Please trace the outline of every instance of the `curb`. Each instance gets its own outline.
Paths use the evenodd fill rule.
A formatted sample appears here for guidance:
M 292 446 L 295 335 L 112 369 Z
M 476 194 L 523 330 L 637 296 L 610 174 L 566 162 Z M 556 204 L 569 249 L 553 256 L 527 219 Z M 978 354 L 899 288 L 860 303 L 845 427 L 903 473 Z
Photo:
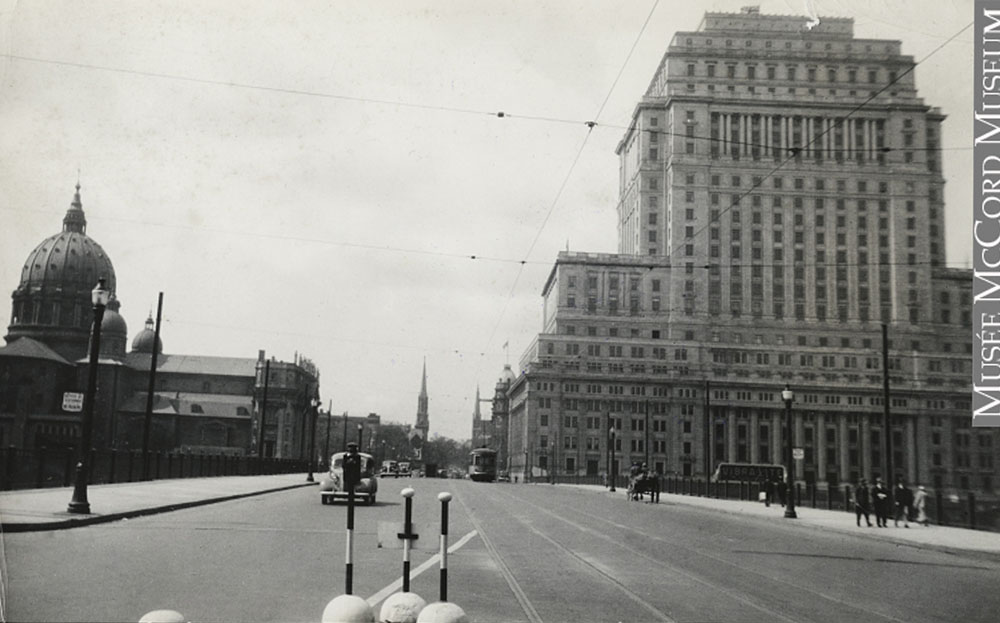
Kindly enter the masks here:
M 906 539 L 896 538 L 887 534 L 865 532 L 857 528 L 824 526 L 806 522 L 799 522 L 792 520 L 782 525 L 795 526 L 801 529 L 807 529 L 851 535 L 892 544 L 911 547 L 920 550 L 930 550 L 949 554 L 989 560 L 995 562 L 1000 561 L 1000 552 L 988 551 L 972 548 L 960 548 L 952 546 L 929 543 L 916 542 Z M 766 516 L 743 512 L 736 509 L 718 508 L 703 506 L 696 504 L 685 503 L 683 499 L 691 496 L 664 493 L 665 501 L 669 500 L 666 496 L 680 499 L 670 500 L 671 503 L 691 508 L 699 508 L 726 513 L 730 515 L 768 520 Z M 592 491 L 597 494 L 612 494 L 607 489 L 603 491 Z M 844 511 L 845 516 L 852 518 L 855 516 Z M 976 529 L 971 532 L 981 532 Z
M 112 522 L 125 519 L 163 513 L 238 499 L 315 485 L 315 482 L 303 482 L 297 484 L 250 492 L 213 498 L 201 499 L 155 507 L 143 508 L 104 515 L 93 515 L 76 518 L 69 518 L 62 520 L 39 522 L 26 522 L 0 523 L 0 532 L 7 533 L 18 533 L 52 531 Z

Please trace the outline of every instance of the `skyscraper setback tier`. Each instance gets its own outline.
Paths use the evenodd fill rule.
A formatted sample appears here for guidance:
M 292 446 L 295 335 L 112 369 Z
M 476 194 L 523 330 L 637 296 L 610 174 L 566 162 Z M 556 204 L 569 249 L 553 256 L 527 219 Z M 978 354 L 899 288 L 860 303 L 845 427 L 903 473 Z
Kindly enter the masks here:
M 996 431 L 970 428 L 971 271 L 945 268 L 941 125 L 945 115 L 917 97 L 913 58 L 902 54 L 899 41 L 855 39 L 852 19 L 767 16 L 751 8 L 737 14 L 708 13 L 697 31 L 675 34 L 619 145 L 618 254 L 560 253 L 543 291 L 543 328 L 520 361 L 520 376 L 511 383 L 508 445 L 513 476 L 608 474 L 609 426 L 614 426 L 619 475 L 633 462 L 643 462 L 664 474 L 710 475 L 721 462 L 785 464 L 788 445 L 803 449 L 793 476 L 822 490 L 886 474 L 886 434 L 891 442 L 892 475 L 943 490 L 993 491 L 1000 439 Z M 890 430 L 886 432 L 881 330 L 887 324 Z M 792 431 L 785 431 L 781 389 L 788 383 L 795 392 Z

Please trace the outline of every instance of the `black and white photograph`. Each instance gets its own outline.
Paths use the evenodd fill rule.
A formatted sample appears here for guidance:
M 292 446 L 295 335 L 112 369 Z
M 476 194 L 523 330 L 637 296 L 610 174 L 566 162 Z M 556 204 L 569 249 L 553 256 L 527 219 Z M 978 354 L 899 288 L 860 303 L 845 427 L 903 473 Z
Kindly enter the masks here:
M 989 0 L 594 0 L 310 0 L 305 2 L 0 0 L 0 285 L 9 299 L 0 310 L 0 622 L 297 623 L 991 622 L 1000 619 L 1000 170 L 1000 2 Z

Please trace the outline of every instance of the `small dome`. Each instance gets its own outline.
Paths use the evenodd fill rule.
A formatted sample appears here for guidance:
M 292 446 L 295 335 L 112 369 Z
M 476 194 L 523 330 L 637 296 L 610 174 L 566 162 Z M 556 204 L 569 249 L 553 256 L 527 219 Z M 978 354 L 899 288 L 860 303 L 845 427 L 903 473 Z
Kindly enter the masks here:
M 157 339 L 155 334 L 153 318 L 150 316 L 145 323 L 145 327 L 134 339 L 131 346 L 131 351 L 141 353 L 153 353 L 153 349 L 154 339 L 156 344 L 156 352 L 161 355 L 163 351 L 162 344 L 162 340 Z
M 512 371 L 510 364 L 505 364 L 503 371 L 500 378 L 501 382 L 505 382 L 510 383 L 515 379 L 515 375 Z
M 101 329 L 102 335 L 113 336 L 118 336 L 123 338 L 127 338 L 127 324 L 123 317 L 116 311 L 109 307 L 104 313 L 101 325 Z

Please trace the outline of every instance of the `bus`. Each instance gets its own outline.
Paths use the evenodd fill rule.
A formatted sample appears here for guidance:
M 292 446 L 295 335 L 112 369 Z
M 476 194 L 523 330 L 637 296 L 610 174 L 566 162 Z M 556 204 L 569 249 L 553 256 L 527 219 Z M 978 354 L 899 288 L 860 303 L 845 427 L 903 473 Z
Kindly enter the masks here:
M 483 482 L 494 482 L 496 479 L 496 470 L 497 454 L 496 450 L 483 447 L 471 450 L 468 471 L 469 478 L 474 481 Z

